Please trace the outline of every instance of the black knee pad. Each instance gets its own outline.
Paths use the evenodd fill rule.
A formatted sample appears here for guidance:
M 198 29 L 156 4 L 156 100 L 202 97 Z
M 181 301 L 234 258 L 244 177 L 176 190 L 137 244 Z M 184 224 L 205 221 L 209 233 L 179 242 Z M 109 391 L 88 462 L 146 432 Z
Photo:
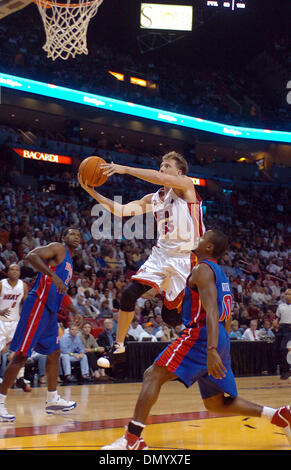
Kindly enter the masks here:
M 121 299 L 120 302 L 120 308 L 121 310 L 126 312 L 130 312 L 134 311 L 136 302 L 139 297 L 140 297 L 146 292 L 151 289 L 151 287 L 146 285 L 141 284 L 137 282 L 133 281 L 126 287 L 122 293 Z
M 169 310 L 164 304 L 162 307 L 161 314 L 163 321 L 170 327 L 175 327 L 182 324 L 182 318 L 180 312 L 179 314 L 177 309 L 175 309 Z

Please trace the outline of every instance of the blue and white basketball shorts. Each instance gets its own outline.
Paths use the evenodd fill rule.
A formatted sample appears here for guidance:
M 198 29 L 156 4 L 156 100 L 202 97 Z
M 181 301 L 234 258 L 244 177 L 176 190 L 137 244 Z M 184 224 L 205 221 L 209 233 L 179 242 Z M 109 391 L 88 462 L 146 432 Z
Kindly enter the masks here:
M 10 350 L 27 357 L 29 357 L 33 350 L 42 354 L 47 355 L 59 348 L 57 315 L 47 308 L 46 304 L 40 301 L 38 297 L 29 293 L 23 304 L 22 311 L 20 317 L 14 336 L 10 345 Z

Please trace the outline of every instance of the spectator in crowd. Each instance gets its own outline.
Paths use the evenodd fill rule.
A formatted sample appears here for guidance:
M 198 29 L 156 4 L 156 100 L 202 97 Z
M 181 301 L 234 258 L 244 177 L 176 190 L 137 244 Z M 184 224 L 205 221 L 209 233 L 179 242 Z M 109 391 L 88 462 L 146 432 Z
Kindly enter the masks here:
M 277 300 L 279 299 L 281 294 L 281 290 L 280 285 L 278 280 L 275 280 L 275 282 L 271 282 L 270 289 L 272 291 L 272 295 L 274 295 Z
M 241 340 L 242 338 L 242 334 L 239 329 L 239 324 L 238 320 L 234 319 L 231 323 L 231 331 L 229 334 L 229 338 L 232 340 Z
M 258 258 L 256 257 L 254 258 L 253 258 L 248 266 L 250 273 L 256 281 L 259 277 L 260 273 L 260 263 Z
M 94 304 L 94 300 L 91 298 L 86 296 L 86 293 L 89 291 L 85 291 L 85 297 L 84 306 L 86 310 L 86 317 L 95 319 L 100 315 L 100 311 L 98 309 Z
M 249 327 L 251 319 L 251 317 L 248 311 L 248 309 L 244 308 L 241 313 L 240 317 L 238 321 L 239 321 L 239 327 L 240 331 L 244 331 Z
M 153 307 L 151 302 L 148 298 L 145 302 L 143 307 L 141 311 L 141 316 L 143 323 L 146 323 L 148 320 L 149 315 L 152 313 Z
M 162 326 L 162 331 L 163 333 L 161 337 L 158 339 L 162 342 L 171 342 L 173 339 L 173 332 L 172 328 L 168 327 L 164 322 Z
M 272 297 L 270 293 L 270 289 L 268 287 L 264 287 L 262 291 L 262 298 L 263 306 L 266 307 L 269 305 L 272 299 Z
M 77 287 L 75 286 L 71 286 L 68 291 L 68 294 L 72 302 L 75 306 L 77 306 L 78 300 Z
M 115 340 L 115 335 L 112 331 L 113 327 L 113 320 L 108 318 L 107 317 L 104 321 L 104 331 L 100 333 L 99 334 L 97 340 L 99 346 L 104 348 L 105 352 L 108 352 L 113 345 Z
M 33 249 L 37 247 L 37 242 L 35 238 L 34 239 L 32 230 L 29 230 L 26 235 L 26 236 L 22 238 L 22 242 L 23 252 L 26 254 Z
M 108 300 L 104 300 L 101 302 L 100 313 L 99 318 L 113 318 L 113 312 L 109 305 L 109 301 Z
M 128 331 L 128 335 L 134 339 L 134 341 L 139 341 L 140 335 L 145 331 L 139 323 L 139 321 L 137 317 L 134 317 L 131 323 L 130 327 Z
M 88 317 L 89 315 L 89 314 L 85 301 L 85 296 L 83 293 L 79 293 L 78 295 L 77 293 L 77 297 L 76 308 L 77 308 L 79 313 L 84 317 Z
M 249 341 L 256 341 L 260 340 L 259 331 L 258 333 L 257 327 L 258 323 L 257 319 L 252 319 L 250 322 L 250 327 L 245 330 L 242 336 L 242 340 Z
M 101 380 L 107 380 L 108 376 L 106 376 L 104 369 L 98 367 L 97 362 L 98 358 L 104 353 L 104 347 L 99 346 L 95 338 L 91 333 L 92 327 L 89 322 L 84 322 L 81 331 L 78 333 L 80 337 L 84 347 L 86 355 L 88 360 L 89 368 L 93 376 L 94 381 L 97 382 Z
M 262 287 L 256 285 L 251 296 L 251 300 L 256 307 L 261 308 L 263 305 L 263 291 Z
M 148 322 L 144 324 L 144 331 L 139 337 L 139 341 L 146 341 L 157 342 L 157 338 L 153 335 L 153 327 L 154 327 L 153 323 L 149 322 Z
M 68 332 L 63 334 L 63 335 L 60 339 L 60 351 L 61 349 L 60 361 L 65 379 L 65 383 L 71 383 L 73 380 L 71 373 L 71 367 L 73 363 L 80 363 L 81 375 L 84 382 L 89 381 L 89 368 L 87 356 L 85 353 L 85 349 L 81 340 L 78 334 L 79 330 L 75 324 L 71 324 Z
M 271 325 L 272 327 L 271 321 L 267 318 L 264 319 L 263 327 L 259 329 L 259 333 L 258 333 L 261 340 L 275 340 L 275 335 L 273 331 L 271 329 Z
M 11 263 L 12 262 L 17 263 L 18 261 L 18 257 L 15 251 L 13 250 L 12 243 L 8 242 L 6 245 L 4 250 L 1 255 L 4 259 L 4 261 L 6 261 L 10 260 L 10 265 Z
M 233 274 L 235 279 L 240 278 L 240 279 L 244 279 L 244 274 L 239 264 L 239 261 L 235 261 L 233 267 Z
M 160 335 L 162 331 L 163 320 L 161 314 L 160 315 L 159 313 L 155 315 L 152 321 L 152 317 L 148 320 L 151 321 L 154 325 L 153 332 L 152 332 L 157 338 L 161 336 Z
M 83 294 L 85 298 L 85 292 L 87 291 L 89 294 L 89 296 L 94 296 L 94 289 L 90 287 L 89 281 L 87 278 L 83 278 L 77 288 L 77 293 L 79 294 Z
M 161 314 L 162 310 L 163 303 L 162 299 L 158 299 L 156 306 L 154 307 L 154 311 L 155 315 Z
M 112 318 L 113 324 L 112 333 L 115 334 L 116 334 L 117 330 L 119 315 L 119 310 L 117 310 L 113 309 L 113 313 Z

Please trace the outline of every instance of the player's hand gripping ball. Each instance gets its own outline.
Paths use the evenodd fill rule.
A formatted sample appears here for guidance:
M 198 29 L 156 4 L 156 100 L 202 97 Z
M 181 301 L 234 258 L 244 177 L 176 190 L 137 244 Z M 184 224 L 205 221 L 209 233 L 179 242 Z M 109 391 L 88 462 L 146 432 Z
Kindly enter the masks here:
M 96 156 L 90 156 L 81 162 L 78 172 L 81 179 L 85 184 L 86 182 L 89 187 L 97 187 L 103 185 L 107 181 L 108 177 L 100 167 L 101 164 L 106 164 L 105 160 L 100 157 Z

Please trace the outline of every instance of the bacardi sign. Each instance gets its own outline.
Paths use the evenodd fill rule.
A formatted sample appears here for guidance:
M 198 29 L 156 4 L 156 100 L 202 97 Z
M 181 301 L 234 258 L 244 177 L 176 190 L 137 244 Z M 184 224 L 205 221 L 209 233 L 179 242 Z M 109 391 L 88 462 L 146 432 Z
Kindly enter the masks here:
M 34 160 L 62 164 L 72 164 L 72 158 L 67 156 L 64 156 L 56 154 L 52 154 L 39 151 L 22 149 L 18 148 L 13 148 L 14 151 L 18 153 L 21 157 Z

